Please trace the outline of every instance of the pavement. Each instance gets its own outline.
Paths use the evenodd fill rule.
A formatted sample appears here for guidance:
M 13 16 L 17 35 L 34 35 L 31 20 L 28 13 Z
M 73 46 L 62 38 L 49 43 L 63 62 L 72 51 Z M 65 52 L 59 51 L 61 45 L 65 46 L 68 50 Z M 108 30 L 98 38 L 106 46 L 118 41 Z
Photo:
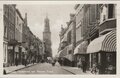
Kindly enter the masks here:
M 86 71 L 86 73 L 82 72 L 82 69 L 77 67 L 72 67 L 64 66 L 60 66 L 59 63 L 56 63 L 55 66 L 50 65 L 52 64 L 44 63 L 38 63 L 40 64 L 36 63 L 34 64 L 30 64 L 26 66 L 23 65 L 13 66 L 3 68 L 5 69 L 7 74 L 13 73 L 16 74 L 21 74 L 25 73 L 29 74 L 27 73 L 32 74 L 70 74 L 70 73 L 74 75 L 83 75 L 87 74 L 91 75 L 93 74 L 89 71 Z M 36 72 L 33 72 L 34 71 Z
M 11 72 L 17 71 L 28 67 L 38 64 L 36 63 L 32 64 L 28 64 L 27 66 L 23 65 L 14 66 L 4 67 L 4 69 L 6 72 L 6 74 L 13 73 Z
M 65 70 L 72 73 L 72 74 L 77 75 L 81 75 L 90 74 L 88 75 L 92 74 L 91 75 L 93 74 L 89 71 L 87 71 L 84 73 L 81 68 L 75 67 L 63 66 L 56 65 L 59 67 L 60 67 Z

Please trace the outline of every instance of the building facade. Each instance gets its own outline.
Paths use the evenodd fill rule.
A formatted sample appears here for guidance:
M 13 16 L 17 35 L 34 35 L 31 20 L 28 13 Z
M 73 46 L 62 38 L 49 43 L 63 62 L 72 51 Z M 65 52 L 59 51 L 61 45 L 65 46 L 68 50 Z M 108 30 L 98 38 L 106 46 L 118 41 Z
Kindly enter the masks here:
M 22 33 L 24 21 L 21 15 L 21 14 L 17 8 L 16 10 L 16 15 L 15 28 L 15 39 L 19 44 L 18 43 L 15 47 L 15 56 L 14 56 L 16 61 L 19 61 L 19 64 L 22 64 L 22 59 L 23 55 L 22 50 L 23 52 L 24 47 L 22 47 L 23 42 L 22 37 L 22 35 L 23 31 Z
M 89 46 L 88 47 L 87 51 L 90 55 L 90 59 L 91 67 L 95 64 L 99 66 L 99 73 L 102 74 L 115 74 L 116 72 L 116 5 L 114 4 L 100 4 L 102 5 L 98 5 L 99 16 L 100 18 L 98 19 L 99 21 L 97 26 L 99 29 L 98 28 L 99 32 L 99 36 L 90 42 Z M 95 47 L 95 49 L 91 49 L 94 47 Z M 112 67 L 112 69 L 108 69 L 110 68 Z
M 3 52 L 4 56 L 4 60 L 5 66 L 13 65 L 14 63 L 14 46 L 16 42 L 15 39 L 15 12 L 16 8 L 15 10 L 16 5 L 12 5 L 14 4 L 10 5 L 4 5 L 3 8 L 4 13 L 3 11 L 4 14 L 3 16 L 4 22 L 4 40 L 3 44 L 4 54 Z
M 41 55 L 43 51 L 42 46 L 43 48 L 42 44 L 43 45 L 40 39 L 35 36 L 31 31 L 27 23 L 27 13 L 25 14 L 25 18 L 23 18 L 20 12 L 16 7 L 16 5 L 12 4 L 8 5 L 4 5 L 3 8 L 3 14 L 4 12 L 3 17 L 4 21 L 3 25 L 4 27 L 4 32 L 3 39 L 4 37 L 3 46 L 3 50 L 4 62 L 3 66 L 7 66 L 18 65 L 22 64 L 25 65 L 30 63 L 39 62 L 41 58 L 38 57 L 41 56 Z M 39 47 L 40 46 L 42 47 Z
M 69 55 L 73 53 L 74 56 L 72 64 L 74 64 L 74 66 L 77 66 L 78 62 L 81 61 L 85 61 L 87 65 L 87 69 L 90 70 L 95 66 L 98 66 L 99 73 L 102 74 L 115 74 L 116 72 L 116 4 L 76 4 L 74 8 L 75 8 L 76 12 L 75 17 L 74 15 L 75 22 L 76 23 L 72 24 L 73 21 L 68 22 L 67 25 L 68 25 L 67 28 L 61 28 L 60 37 L 60 41 L 58 55 L 59 59 L 58 61 L 63 64 L 61 65 L 66 65 L 71 66 L 71 63 L 66 61 L 67 60 L 71 61 Z M 71 47 L 71 43 L 72 45 L 72 50 Z M 111 67 L 112 69 L 109 68 Z M 74 27 L 75 25 L 75 29 Z M 74 30 L 74 34 L 73 32 Z
M 67 22 L 67 28 L 65 28 L 61 27 L 60 38 L 60 47 L 58 48 L 60 48 L 58 53 L 59 55 L 58 54 L 59 58 L 60 56 L 59 61 L 61 65 L 74 66 L 74 56 L 73 58 L 74 49 L 76 45 L 76 34 L 75 36 L 76 32 L 75 28 L 76 24 L 75 17 L 74 18 L 75 15 L 74 14 L 70 14 L 70 20 L 71 21 Z

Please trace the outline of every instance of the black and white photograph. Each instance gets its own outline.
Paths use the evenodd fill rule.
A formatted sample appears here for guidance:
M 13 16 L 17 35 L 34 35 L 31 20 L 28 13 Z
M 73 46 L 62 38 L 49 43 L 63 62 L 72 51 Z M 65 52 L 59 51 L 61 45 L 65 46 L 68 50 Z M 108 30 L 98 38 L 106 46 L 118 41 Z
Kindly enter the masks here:
M 116 49 L 117 43 L 116 39 L 117 17 L 117 4 L 113 3 L 108 3 L 98 4 L 100 3 L 92 4 L 82 4 L 78 3 L 74 4 L 29 4 L 19 4 L 15 3 L 9 4 L 5 3 L 7 4 L 3 4 L 3 60 L 3 75 L 26 75 L 30 74 L 35 75 L 116 75 L 117 67 L 117 47 Z

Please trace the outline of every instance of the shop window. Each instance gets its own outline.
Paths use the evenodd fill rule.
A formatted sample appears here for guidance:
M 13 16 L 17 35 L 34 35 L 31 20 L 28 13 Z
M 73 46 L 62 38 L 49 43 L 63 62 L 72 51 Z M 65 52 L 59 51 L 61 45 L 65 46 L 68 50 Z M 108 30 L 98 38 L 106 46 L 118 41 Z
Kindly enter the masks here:
M 108 64 L 115 65 L 116 63 L 116 55 L 114 54 L 107 53 L 106 55 Z
M 5 38 L 7 34 L 7 28 L 8 27 L 4 26 L 4 34 Z
M 92 65 L 96 63 L 98 63 L 98 53 L 93 53 L 92 56 Z

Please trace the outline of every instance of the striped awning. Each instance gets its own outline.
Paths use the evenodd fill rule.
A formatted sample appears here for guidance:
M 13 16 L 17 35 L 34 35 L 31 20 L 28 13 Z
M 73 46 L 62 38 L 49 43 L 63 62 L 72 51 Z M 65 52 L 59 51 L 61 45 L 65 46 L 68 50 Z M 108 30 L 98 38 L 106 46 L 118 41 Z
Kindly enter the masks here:
M 116 52 L 116 30 L 115 29 L 110 32 L 100 37 L 95 39 L 92 41 L 91 42 L 88 46 L 87 51 L 87 53 L 92 53 L 101 51 L 108 52 Z
M 60 51 L 58 56 L 61 57 L 63 57 L 67 55 L 67 47 L 64 48 L 64 49 Z
M 74 51 L 74 55 L 77 54 L 86 54 L 87 50 L 86 52 L 88 44 L 88 41 L 84 41 L 78 45 L 75 49 Z

